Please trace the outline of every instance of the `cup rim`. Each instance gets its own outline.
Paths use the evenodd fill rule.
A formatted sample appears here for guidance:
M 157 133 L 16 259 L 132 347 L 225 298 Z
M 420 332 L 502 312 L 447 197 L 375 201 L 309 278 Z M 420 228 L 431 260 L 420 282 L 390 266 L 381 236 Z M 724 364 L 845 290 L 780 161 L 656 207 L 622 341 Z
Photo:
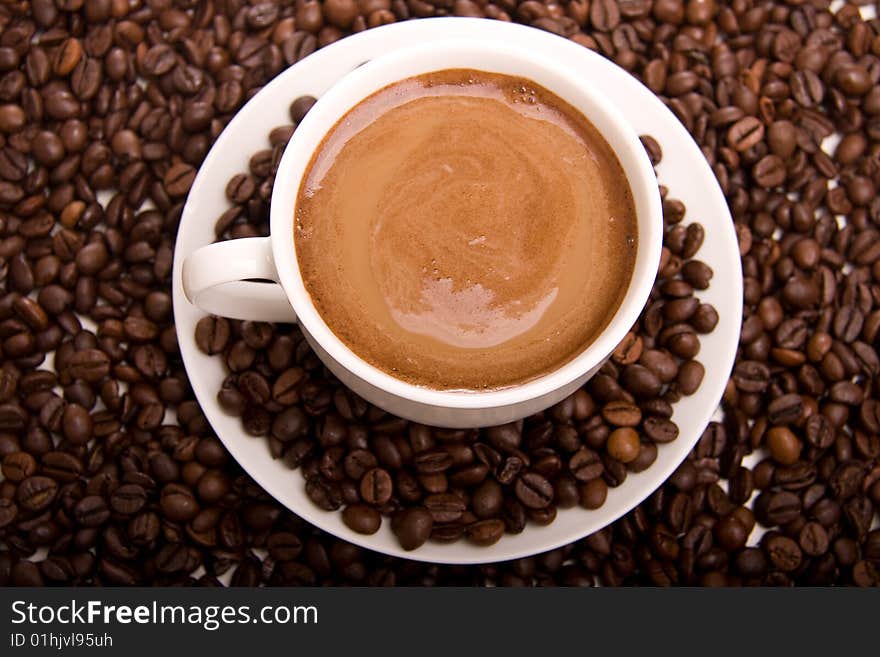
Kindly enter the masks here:
M 514 46 L 452 38 L 428 42 L 399 49 L 366 62 L 346 75 L 322 95 L 300 123 L 284 150 L 274 178 L 293 182 L 283 185 L 273 184 L 270 208 L 270 232 L 271 246 L 279 281 L 296 313 L 298 323 L 337 363 L 358 378 L 387 393 L 418 404 L 454 409 L 491 409 L 522 403 L 548 394 L 571 383 L 602 363 L 636 322 L 652 289 L 659 263 L 662 243 L 662 209 L 653 167 L 636 133 L 601 93 L 577 77 L 571 69 L 542 55 L 524 52 Z M 629 158 L 637 163 L 633 170 L 624 170 L 635 201 L 640 194 L 647 204 L 647 217 L 637 217 L 638 237 L 636 264 L 623 299 L 611 319 L 599 335 L 576 356 L 555 369 L 525 382 L 487 391 L 434 389 L 406 382 L 391 375 L 364 360 L 334 334 L 315 307 L 303 282 L 293 238 L 294 211 L 303 177 L 313 154 L 330 128 L 363 99 L 388 85 L 411 76 L 455 67 L 444 63 L 444 52 L 469 52 L 478 63 L 486 55 L 500 55 L 541 69 L 543 74 L 565 82 L 586 98 L 590 108 L 589 113 L 565 94 L 557 94 L 590 118 L 598 114 L 610 122 Z M 404 63 L 410 64 L 423 59 L 430 60 L 419 72 L 394 76 L 391 82 L 371 82 L 371 76 Z M 345 103 L 350 88 L 358 84 L 369 88 Z M 492 72 L 492 67 L 476 63 L 471 68 Z M 326 113 L 333 119 L 327 128 L 320 127 Z M 619 160 L 623 159 L 621 149 L 609 143 Z M 544 80 L 534 80 L 544 86 Z

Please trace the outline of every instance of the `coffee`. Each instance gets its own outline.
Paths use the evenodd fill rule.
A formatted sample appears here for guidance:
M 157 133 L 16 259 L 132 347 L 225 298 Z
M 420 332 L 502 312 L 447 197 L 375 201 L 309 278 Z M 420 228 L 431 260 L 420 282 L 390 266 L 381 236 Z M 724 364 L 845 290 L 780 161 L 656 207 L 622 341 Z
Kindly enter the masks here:
M 566 547 L 493 565 L 453 566 L 393 558 L 348 544 L 305 523 L 259 491 L 210 430 L 186 380 L 169 309 L 171 256 L 176 222 L 162 223 L 169 199 L 157 161 L 173 152 L 197 167 L 214 135 L 213 128 L 168 131 L 190 108 L 170 86 L 201 80 L 216 96 L 218 125 L 273 73 L 312 51 L 352 28 L 342 2 L 334 0 L 298 8 L 295 33 L 286 6 L 270 25 L 253 21 L 264 5 L 216 4 L 214 21 L 200 31 L 217 41 L 204 60 L 172 43 L 179 31 L 153 31 L 160 18 L 132 9 L 130 21 L 107 2 L 86 2 L 81 9 L 58 12 L 53 2 L 32 2 L 30 12 L 13 16 L 3 34 L 4 57 L 21 56 L 29 75 L 13 67 L 0 77 L 0 126 L 7 144 L 0 150 L 0 199 L 39 200 L 66 225 L 47 256 L 43 234 L 29 232 L 27 216 L 7 211 L 0 241 L 0 258 L 8 259 L 7 293 L 0 300 L 4 326 L 4 361 L 0 370 L 0 453 L 5 479 L 0 504 L 0 585 L 216 585 L 232 571 L 231 584 L 468 586 L 725 584 L 732 585 L 878 585 L 880 531 L 864 526 L 865 501 L 880 506 L 877 460 L 880 403 L 872 375 L 880 321 L 877 305 L 854 304 L 864 316 L 863 337 L 849 344 L 837 335 L 832 322 L 836 309 L 852 307 L 865 269 L 877 273 L 876 236 L 864 190 L 880 125 L 880 86 L 847 98 L 848 112 L 837 111 L 838 89 L 856 90 L 869 79 L 875 23 L 860 18 L 853 3 L 832 11 L 774 1 L 756 18 L 747 6 L 687 2 L 687 21 L 681 21 L 682 2 L 622 2 L 610 25 L 628 40 L 613 56 L 664 98 L 703 145 L 731 202 L 741 246 L 747 293 L 739 370 L 725 395 L 725 424 L 712 423 L 689 457 L 662 489 L 613 525 Z M 321 369 L 292 326 L 277 326 L 271 346 L 260 346 L 238 322 L 217 319 L 199 334 L 225 369 L 228 349 L 238 366 L 278 372 L 286 421 L 278 425 L 287 453 L 308 453 L 315 462 L 334 454 L 341 416 L 348 446 L 369 430 L 383 439 L 396 419 L 373 413 Z M 653 343 L 651 369 L 669 381 L 658 327 L 675 323 L 661 312 L 680 273 L 699 291 L 706 288 L 706 265 L 681 267 L 681 242 L 670 229 L 665 246 L 673 254 L 659 276 L 657 297 L 611 362 L 617 370 L 599 376 L 555 409 L 526 421 L 520 431 L 524 450 L 554 430 L 553 447 L 566 445 L 564 435 L 602 446 L 605 410 L 592 402 L 634 392 L 617 380 Z M 121 170 L 140 167 L 141 182 L 128 190 L 139 200 L 145 188 L 160 210 L 142 211 L 134 228 L 132 203 L 116 190 L 105 212 L 98 203 L 83 204 L 73 194 L 90 195 L 97 165 L 75 155 L 103 138 L 90 130 L 117 79 L 105 72 L 136 65 L 135 50 L 112 46 L 113 35 L 126 39 L 141 27 L 156 38 L 143 65 L 151 110 L 146 119 L 131 102 L 111 114 L 127 119 L 143 138 L 143 160 L 111 162 Z M 154 261 L 121 259 L 117 246 L 109 249 L 116 278 L 98 277 L 102 301 L 85 314 L 101 329 L 97 339 L 109 355 L 128 350 L 116 318 L 142 315 L 152 295 L 164 296 L 166 312 L 143 314 L 159 324 L 161 336 L 134 347 L 161 346 L 169 367 L 159 378 L 125 365 L 127 359 L 90 352 L 85 362 L 69 362 L 89 332 L 72 311 L 76 278 L 97 279 L 78 271 L 68 246 L 92 244 L 98 234 L 126 248 L 155 247 Z M 71 79 L 52 68 L 51 48 L 75 23 L 82 26 L 83 59 L 106 66 L 95 102 L 83 102 L 59 131 L 70 159 L 86 170 L 62 181 L 8 145 L 31 130 L 58 130 L 58 123 L 31 100 Z M 743 460 L 752 423 L 773 427 L 764 410 L 796 380 L 805 413 L 787 424 L 804 442 L 801 462 L 785 467 L 769 454 L 755 466 Z M 88 447 L 73 445 L 44 429 L 39 415 L 47 388 L 71 402 L 70 387 L 57 379 L 84 383 L 100 393 L 102 411 L 94 407 L 95 433 Z M 732 552 L 713 535 L 730 532 L 706 499 L 729 479 L 731 502 L 743 504 L 759 492 L 784 493 L 762 541 L 753 532 L 747 547 Z M 761 58 L 759 43 L 781 36 L 778 46 L 765 53 L 765 88 L 811 77 L 812 61 L 828 62 L 824 100 L 789 116 L 790 95 L 772 95 L 775 116 L 741 80 L 742 64 Z M 202 474 L 223 474 L 236 494 L 219 505 L 207 503 L 188 524 L 167 521 L 159 504 L 166 482 L 183 482 L 202 495 Z M 521 2 L 512 19 L 564 33 L 577 22 L 572 41 L 608 52 L 609 32 L 589 16 L 590 3 L 568 2 L 565 16 L 532 11 Z M 233 208 L 217 231 L 225 239 L 265 234 L 266 199 L 256 195 Z M 801 134 L 819 116 L 845 136 L 832 155 L 843 184 L 829 190 L 826 175 L 816 169 L 815 137 Z M 143 426 L 127 397 L 151 391 L 177 411 L 142 448 Z M 70 503 L 92 494 L 108 494 L 114 512 L 100 528 L 79 527 Z M 730 116 L 763 117 L 756 147 L 729 158 Z M 824 275 L 818 310 L 800 310 L 786 286 L 793 273 Z M 767 191 L 754 184 L 754 158 L 776 158 L 779 151 L 791 164 L 784 185 Z M 495 499 L 480 505 L 479 518 L 501 516 L 512 532 L 526 524 L 522 505 Z M 831 389 L 861 367 L 865 400 L 854 407 L 832 400 Z M 795 485 L 801 510 L 794 522 L 776 527 L 796 469 L 816 479 L 810 486 Z M 709 63 L 672 47 L 699 30 L 714 40 Z M 501 4 L 460 0 L 449 13 L 509 19 Z M 780 571 L 778 534 L 797 540 L 803 559 L 793 572 Z M 239 41 L 222 36 L 243 14 L 249 28 L 274 31 L 271 43 L 254 33 Z M 369 9 L 354 20 L 355 27 L 409 15 L 403 2 L 393 12 Z M 132 486 L 149 501 L 138 513 L 118 506 L 119 489 Z M 480 461 L 450 471 L 449 486 L 462 488 L 486 466 Z M 272 156 L 269 148 L 254 155 L 247 171 L 265 184 Z M 669 560 L 669 543 L 652 530 L 656 525 L 679 531 L 680 558 Z M 41 475 L 58 481 L 58 487 L 17 479 L 32 468 L 24 454 L 36 461 Z M 683 210 L 667 197 L 663 213 L 670 228 L 682 221 Z M 42 490 L 50 507 L 32 515 L 17 498 L 32 506 L 35 487 Z M 46 362 L 22 368 L 21 363 L 55 349 L 56 374 Z M 646 415 L 657 415 L 661 396 L 637 400 Z M 557 479 L 557 498 L 572 503 L 571 481 Z M 807 547 L 818 523 L 827 532 L 828 544 Z M 33 290 L 49 326 L 26 304 Z M 608 492 L 601 477 L 581 485 L 587 491 Z M 821 42 L 830 34 L 841 40 L 834 57 Z M 838 228 L 834 217 L 849 205 L 849 228 Z M 302 99 L 290 114 L 296 123 L 313 99 Z M 9 355 L 24 335 L 31 355 Z M 267 57 L 277 46 L 285 58 L 267 68 Z M 248 74 L 239 82 L 240 66 L 216 67 L 236 57 Z M 703 333 L 700 308 L 686 322 Z M 847 261 L 857 263 L 850 275 L 834 278 Z M 741 25 L 747 18 L 756 29 L 744 40 Z M 240 369 L 226 370 L 231 393 Z M 115 471 L 142 484 L 119 485 Z M 765 376 L 754 376 L 755 365 L 772 365 Z M 739 519 L 747 509 L 740 505 L 726 516 Z M 707 100 L 699 108 L 690 102 L 695 92 Z M 321 434 L 308 423 L 328 419 Z M 109 290 L 126 296 L 105 304 Z M 276 418 L 275 398 L 263 403 Z M 481 431 L 474 452 L 484 456 Z M 485 501 L 485 487 L 469 497 Z M 248 421 L 261 417 L 250 407 Z
M 311 160 L 299 192 L 296 210 L 295 246 L 306 289 L 329 328 L 358 355 L 377 367 L 410 383 L 438 389 L 494 389 L 516 384 L 552 371 L 584 350 L 609 322 L 623 298 L 633 270 L 637 244 L 635 209 L 627 180 L 614 152 L 592 124 L 563 100 L 529 80 L 461 68 L 410 78 L 382 89 L 356 106 L 331 129 Z

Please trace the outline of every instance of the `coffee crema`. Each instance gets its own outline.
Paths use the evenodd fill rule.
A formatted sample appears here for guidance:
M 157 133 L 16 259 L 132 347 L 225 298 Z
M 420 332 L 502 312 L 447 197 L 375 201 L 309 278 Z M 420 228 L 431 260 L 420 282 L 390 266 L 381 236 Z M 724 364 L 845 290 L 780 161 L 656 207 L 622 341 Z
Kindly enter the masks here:
M 362 359 L 403 381 L 434 389 L 483 391 L 511 386 L 549 373 L 583 352 L 608 324 L 623 299 L 633 273 L 637 247 L 636 215 L 631 191 L 620 162 L 601 134 L 581 113 L 554 94 L 528 79 L 471 70 L 453 69 L 410 78 L 385 87 L 353 108 L 330 130 L 311 159 L 299 191 L 295 214 L 294 247 L 306 289 L 328 328 Z

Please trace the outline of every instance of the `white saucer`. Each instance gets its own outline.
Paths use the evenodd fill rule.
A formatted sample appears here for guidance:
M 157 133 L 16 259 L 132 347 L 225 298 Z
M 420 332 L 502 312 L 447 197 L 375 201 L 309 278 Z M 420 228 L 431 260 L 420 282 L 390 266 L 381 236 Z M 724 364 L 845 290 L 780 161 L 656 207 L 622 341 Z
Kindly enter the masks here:
M 533 28 L 483 19 L 439 18 L 398 23 L 353 35 L 316 52 L 275 78 L 240 110 L 217 140 L 200 169 L 183 212 L 176 243 L 173 274 L 174 313 L 181 353 L 194 391 L 209 422 L 232 455 L 259 485 L 299 516 L 330 533 L 363 547 L 401 557 L 440 563 L 476 563 L 508 560 L 538 553 L 578 540 L 621 517 L 661 485 L 692 449 L 718 405 L 733 364 L 740 331 L 742 307 L 742 280 L 738 245 L 725 199 L 708 164 L 686 130 L 654 94 L 623 70 L 576 43 Z M 236 173 L 247 171 L 250 154 L 268 146 L 268 132 L 273 126 L 289 123 L 288 105 L 300 95 L 320 96 L 338 79 L 364 61 L 399 47 L 429 40 L 452 37 L 505 41 L 562 60 L 579 69 L 607 94 L 639 134 L 652 134 L 663 148 L 663 160 L 657 171 L 661 182 L 687 206 L 686 221 L 700 221 L 705 228 L 706 240 L 697 256 L 715 270 L 711 287 L 698 296 L 718 308 L 720 319 L 714 333 L 703 337 L 699 358 L 705 366 L 705 378 L 698 392 L 675 405 L 674 419 L 681 431 L 676 442 L 660 446 L 657 460 L 645 473 L 629 474 L 621 487 L 610 489 L 606 503 L 597 511 L 577 509 L 560 510 L 555 521 L 545 528 L 530 524 L 522 534 L 505 536 L 492 547 L 478 547 L 464 541 L 448 544 L 429 542 L 413 552 L 402 551 L 385 521 L 377 534 L 369 536 L 354 533 L 343 524 L 340 512 L 322 512 L 306 496 L 302 475 L 272 458 L 265 440 L 246 436 L 238 418 L 223 413 L 215 398 L 225 376 L 221 359 L 203 354 L 195 347 L 194 325 L 205 314 L 185 300 L 180 279 L 182 260 L 192 251 L 214 241 L 214 222 L 228 206 L 224 191 L 227 180 Z

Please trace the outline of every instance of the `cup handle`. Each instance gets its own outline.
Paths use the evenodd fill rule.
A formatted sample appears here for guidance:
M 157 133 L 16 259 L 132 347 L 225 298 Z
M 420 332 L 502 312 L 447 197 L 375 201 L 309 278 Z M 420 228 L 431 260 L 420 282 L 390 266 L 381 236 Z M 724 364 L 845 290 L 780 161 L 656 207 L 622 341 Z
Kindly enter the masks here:
M 185 295 L 190 302 L 211 314 L 237 319 L 291 323 L 296 321 L 296 315 L 284 291 L 278 282 L 278 276 L 271 250 L 270 237 L 233 239 L 208 245 L 196 250 L 185 258 L 182 267 L 182 283 Z M 263 278 L 266 282 L 250 280 Z

